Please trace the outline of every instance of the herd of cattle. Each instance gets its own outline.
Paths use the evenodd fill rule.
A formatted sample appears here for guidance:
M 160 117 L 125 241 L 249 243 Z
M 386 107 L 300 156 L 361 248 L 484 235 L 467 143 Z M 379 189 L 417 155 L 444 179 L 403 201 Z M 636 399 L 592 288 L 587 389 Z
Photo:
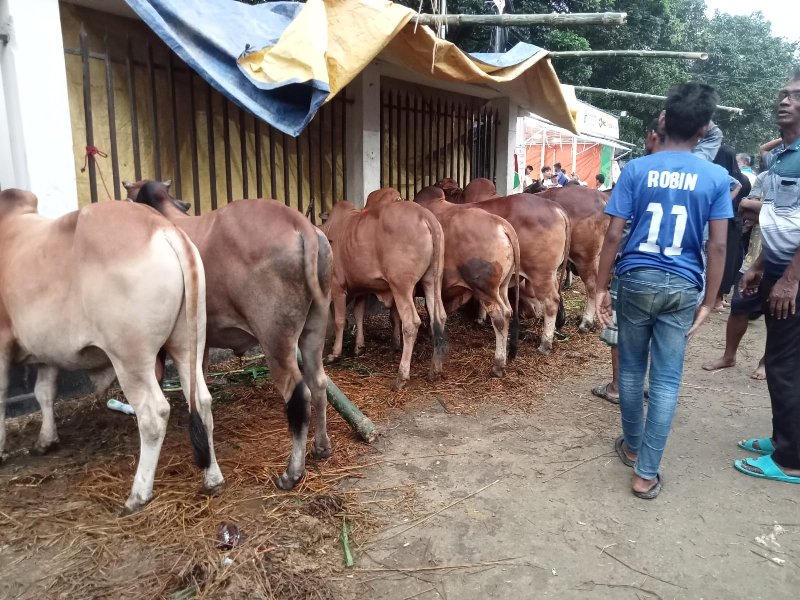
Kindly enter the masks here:
M 20 190 L 0 191 L 0 458 L 5 446 L 5 405 L 12 364 L 38 364 L 35 394 L 42 410 L 42 427 L 33 452 L 44 453 L 58 445 L 53 409 L 58 368 L 86 370 L 101 397 L 116 378 L 137 415 L 141 448 L 132 490 L 123 510 L 130 514 L 151 501 L 155 471 L 171 408 L 160 387 L 166 353 L 173 358 L 190 411 L 190 437 L 196 465 L 204 470 L 204 492 L 216 493 L 224 481 L 214 454 L 211 397 L 204 378 L 210 347 L 232 349 L 238 356 L 260 343 L 276 387 L 284 397 L 294 444 L 286 471 L 275 483 L 290 490 L 305 473 L 306 443 L 312 402 L 317 417 L 312 454 L 319 459 L 329 456 L 332 448 L 326 432 L 326 382 L 322 353 L 332 303 L 337 333 L 329 361 L 341 355 L 346 305 L 354 299 L 357 355 L 364 350 L 363 320 L 367 295 L 376 294 L 390 310 L 394 345 L 402 350 L 396 389 L 409 380 L 411 357 L 420 322 L 414 295 L 425 296 L 434 349 L 430 377 L 438 378 L 447 349 L 445 318 L 473 297 L 490 318 L 497 338 L 492 375 L 503 376 L 507 360 L 517 353 L 520 317 L 544 316 L 539 353 L 550 352 L 555 329 L 564 323 L 561 291 L 566 270 L 573 268 L 585 283 L 587 299 L 580 330 L 593 328 L 597 261 L 607 225 L 605 193 L 573 185 L 544 192 L 498 197 L 491 181 L 478 178 L 461 190 L 451 178 L 435 186 L 421 189 L 412 202 L 403 201 L 396 189 L 384 188 L 371 194 L 361 212 L 346 200 L 335 204 L 320 231 L 297 211 L 271 200 L 242 199 L 203 216 L 187 216 L 189 205 L 169 195 L 169 182 L 144 181 L 125 185 L 130 202 L 97 203 L 54 220 L 38 215 L 36 195 Z M 296 348 L 303 354 L 303 372 L 297 365 Z

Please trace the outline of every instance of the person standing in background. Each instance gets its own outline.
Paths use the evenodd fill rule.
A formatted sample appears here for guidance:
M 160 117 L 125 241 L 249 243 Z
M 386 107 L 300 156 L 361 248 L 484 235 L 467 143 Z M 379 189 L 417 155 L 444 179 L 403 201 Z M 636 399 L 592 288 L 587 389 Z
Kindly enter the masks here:
M 562 168 L 561 163 L 554 163 L 554 173 L 558 178 L 558 182 L 557 180 L 558 185 L 563 187 L 569 183 L 569 179 L 566 175 L 565 171 Z
M 736 155 L 737 163 L 741 172 L 748 178 L 752 187 L 755 182 L 756 177 L 754 172 L 752 168 L 752 157 L 748 154 L 744 153 L 740 153 Z
M 620 408 L 623 433 L 614 446 L 623 463 L 634 468 L 632 492 L 641 499 L 657 498 L 665 484 L 660 465 L 677 404 L 686 346 L 689 338 L 711 313 L 714 298 L 708 298 L 698 307 L 698 296 L 703 283 L 703 230 L 709 223 L 708 260 L 708 285 L 718 290 L 724 262 L 728 219 L 733 217 L 728 176 L 725 170 L 692 154 L 697 144 L 705 138 L 718 100 L 713 87 L 690 81 L 671 90 L 660 118 L 660 128 L 666 135 L 658 153 L 631 161 L 622 172 L 605 212 L 611 216 L 600 257 L 597 287 L 598 315 L 604 326 L 614 326 L 608 287 L 609 276 L 627 219 L 631 219 L 631 232 L 617 267 L 618 283 L 619 373 Z M 650 365 L 649 403 L 645 420 L 643 396 L 648 361 Z
M 533 171 L 533 167 L 528 164 L 525 168 L 525 172 L 523 180 L 523 189 L 524 189 L 533 184 L 533 180 L 531 176 Z
M 800 70 L 797 70 L 778 95 L 776 103 L 776 121 L 781 130 L 782 143 L 765 156 L 767 171 L 764 181 L 764 203 L 759 215 L 762 237 L 762 252 L 740 281 L 740 291 L 747 296 L 759 294 L 763 302 L 767 332 L 765 355 L 766 377 L 771 401 L 773 430 L 771 437 L 750 439 L 739 442 L 739 447 L 763 455 L 757 459 L 736 460 L 733 465 L 739 471 L 753 477 L 800 484 L 800 315 L 796 312 L 800 277 Z
M 598 174 L 595 176 L 596 182 L 596 189 L 600 191 L 605 191 L 609 189 L 605 184 L 605 175 L 603 174 Z

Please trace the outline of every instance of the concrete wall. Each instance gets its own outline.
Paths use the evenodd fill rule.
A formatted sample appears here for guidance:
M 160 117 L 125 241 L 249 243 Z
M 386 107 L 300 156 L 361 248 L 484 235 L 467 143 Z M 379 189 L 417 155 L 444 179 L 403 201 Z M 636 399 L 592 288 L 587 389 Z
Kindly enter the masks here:
M 0 0 L 0 24 L 9 36 L 8 44 L 0 47 L 0 74 L 3 97 L 0 119 L 0 184 L 3 188 L 16 187 L 32 191 L 39 197 L 39 213 L 52 217 L 60 216 L 77 208 L 76 182 L 73 164 L 71 127 L 58 0 Z

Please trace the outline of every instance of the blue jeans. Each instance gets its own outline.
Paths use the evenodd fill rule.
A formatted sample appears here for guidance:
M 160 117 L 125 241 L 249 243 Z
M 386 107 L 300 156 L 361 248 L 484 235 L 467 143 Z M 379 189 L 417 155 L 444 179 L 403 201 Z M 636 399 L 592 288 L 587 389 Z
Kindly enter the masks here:
M 650 480 L 657 476 L 677 404 L 688 332 L 693 322 L 698 299 L 699 288 L 691 282 L 679 276 L 658 269 L 642 268 L 629 271 L 619 277 L 617 318 L 618 316 L 619 385 L 621 418 L 625 444 L 632 453 L 639 454 L 634 469 L 638 476 Z M 645 422 L 643 391 L 650 353 L 649 403 Z

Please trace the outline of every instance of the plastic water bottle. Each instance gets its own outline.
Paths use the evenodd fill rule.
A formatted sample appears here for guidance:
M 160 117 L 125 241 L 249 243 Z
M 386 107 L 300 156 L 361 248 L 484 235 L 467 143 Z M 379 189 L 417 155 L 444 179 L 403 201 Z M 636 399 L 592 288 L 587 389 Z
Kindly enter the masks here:
M 131 405 L 117 400 L 112 398 L 108 400 L 107 405 L 109 409 L 125 413 L 131 415 L 135 415 L 135 411 Z

